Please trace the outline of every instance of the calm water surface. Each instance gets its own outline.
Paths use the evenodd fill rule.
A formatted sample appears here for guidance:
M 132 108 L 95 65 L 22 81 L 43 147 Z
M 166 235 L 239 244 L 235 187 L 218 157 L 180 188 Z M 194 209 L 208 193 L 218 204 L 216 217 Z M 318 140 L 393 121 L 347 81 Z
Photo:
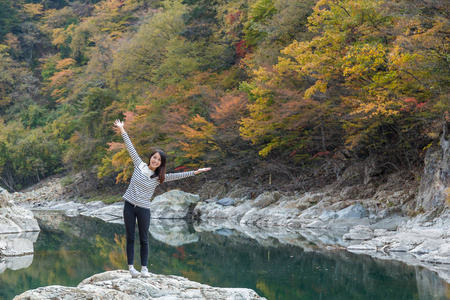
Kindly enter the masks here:
M 314 299 L 373 299 L 418 300 L 448 299 L 450 287 L 433 273 L 418 267 L 410 267 L 398 262 L 379 260 L 363 255 L 358 255 L 339 250 L 328 251 L 316 249 L 313 244 L 306 248 L 283 244 L 274 239 L 263 243 L 229 230 L 213 232 L 196 232 L 193 226 L 188 226 L 189 233 L 154 231 L 150 243 L 150 255 L 149 268 L 152 273 L 182 276 L 208 285 L 220 287 L 243 287 L 252 289 L 269 300 Z M 0 299 L 8 300 L 25 291 L 42 286 L 55 285 L 75 286 L 84 279 L 94 274 L 105 271 L 126 268 L 125 247 L 125 233 L 123 224 L 106 223 L 97 219 L 82 217 L 70 218 L 50 213 L 40 222 L 41 230 L 34 245 L 34 256 L 18 258 L 18 262 L 0 257 Z

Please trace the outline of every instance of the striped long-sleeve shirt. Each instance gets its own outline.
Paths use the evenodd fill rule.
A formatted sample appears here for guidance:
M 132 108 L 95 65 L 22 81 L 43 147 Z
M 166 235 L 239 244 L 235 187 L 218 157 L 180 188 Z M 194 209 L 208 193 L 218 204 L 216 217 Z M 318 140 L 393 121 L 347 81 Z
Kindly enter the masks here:
M 128 151 L 132 159 L 134 166 L 134 171 L 127 190 L 123 196 L 124 199 L 133 205 L 149 209 L 150 207 L 151 199 L 157 186 L 160 184 L 157 177 L 151 178 L 154 173 L 148 166 L 139 156 L 126 132 L 122 134 Z M 188 172 L 172 173 L 165 175 L 165 181 L 171 181 L 193 176 L 195 175 L 193 170 Z

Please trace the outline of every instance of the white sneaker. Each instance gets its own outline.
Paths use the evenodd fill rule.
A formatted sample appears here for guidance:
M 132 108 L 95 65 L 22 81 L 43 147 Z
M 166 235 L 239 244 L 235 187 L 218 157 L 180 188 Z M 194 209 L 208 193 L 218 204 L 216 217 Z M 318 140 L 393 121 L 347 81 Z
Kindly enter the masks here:
M 148 273 L 148 268 L 146 267 L 142 267 L 141 271 L 141 275 L 142 277 L 149 278 L 150 276 L 149 271 Z
M 130 275 L 131 273 L 132 278 L 136 278 L 142 274 L 133 267 L 129 269 Z

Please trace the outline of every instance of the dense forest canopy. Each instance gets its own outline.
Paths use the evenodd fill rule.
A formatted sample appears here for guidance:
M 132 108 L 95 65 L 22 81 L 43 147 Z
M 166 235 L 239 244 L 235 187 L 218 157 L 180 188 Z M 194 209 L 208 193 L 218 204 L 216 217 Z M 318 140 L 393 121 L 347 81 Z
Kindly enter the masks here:
M 127 182 L 132 172 L 131 161 L 112 124 L 115 119 L 122 118 L 139 153 L 145 157 L 155 145 L 168 152 L 171 171 L 189 169 L 201 166 L 213 166 L 223 177 L 234 178 L 250 176 L 255 180 L 270 172 L 286 181 L 299 182 L 307 175 L 320 174 L 329 179 L 336 179 L 348 161 L 363 160 L 371 156 L 381 157 L 387 171 L 410 169 L 422 165 L 424 151 L 437 142 L 448 117 L 450 94 L 450 8 L 447 0 L 203 0 L 0 0 L 0 184 L 11 190 L 17 190 L 56 173 L 85 171 L 98 184 Z

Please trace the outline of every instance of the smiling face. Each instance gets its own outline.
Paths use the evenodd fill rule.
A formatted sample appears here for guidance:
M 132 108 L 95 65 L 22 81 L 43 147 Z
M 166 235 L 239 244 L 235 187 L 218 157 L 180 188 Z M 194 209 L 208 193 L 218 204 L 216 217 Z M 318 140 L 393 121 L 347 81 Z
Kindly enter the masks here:
M 161 155 L 157 152 L 155 152 L 151 157 L 149 163 L 149 168 L 153 171 L 155 171 L 161 164 Z

